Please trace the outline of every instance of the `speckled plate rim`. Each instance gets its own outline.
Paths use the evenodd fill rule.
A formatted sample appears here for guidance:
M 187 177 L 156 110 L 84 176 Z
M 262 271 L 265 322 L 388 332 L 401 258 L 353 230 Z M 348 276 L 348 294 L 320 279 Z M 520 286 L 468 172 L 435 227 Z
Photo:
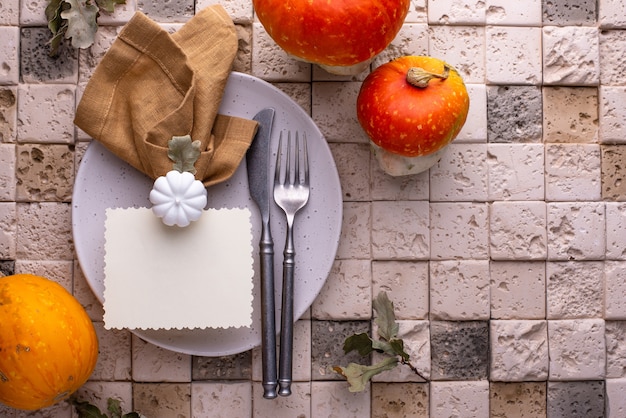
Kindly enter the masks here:
M 273 107 L 276 111 L 272 136 L 272 157 L 276 156 L 279 132 L 288 130 L 306 132 L 311 166 L 311 199 L 298 215 L 295 232 L 296 256 L 295 319 L 299 319 L 311 305 L 321 290 L 330 272 L 337 252 L 341 230 L 343 207 L 341 188 L 336 166 L 328 145 L 319 129 L 305 111 L 287 95 L 269 83 L 250 75 L 234 72 L 229 76 L 219 113 L 235 116 L 250 118 L 264 107 Z M 153 181 L 113 155 L 97 141 L 92 141 L 85 152 L 78 169 L 74 186 L 72 205 L 73 238 L 79 263 L 87 281 L 98 300 L 103 304 L 104 282 L 104 210 L 110 207 L 151 207 L 148 197 Z M 254 283 L 253 324 L 250 328 L 148 330 L 130 330 L 137 336 L 160 347 L 173 351 L 198 356 L 222 356 L 240 353 L 260 345 L 259 251 L 254 251 L 255 278 Z M 208 189 L 208 207 L 222 208 L 247 207 L 251 209 L 253 228 L 253 247 L 257 250 L 260 237 L 260 214 L 249 196 L 245 159 L 230 180 Z M 284 216 L 278 207 L 272 204 L 271 222 L 275 254 L 275 299 L 280 302 L 282 277 L 282 254 L 285 238 L 285 225 Z M 279 327 L 280 307 L 277 303 L 277 330 Z

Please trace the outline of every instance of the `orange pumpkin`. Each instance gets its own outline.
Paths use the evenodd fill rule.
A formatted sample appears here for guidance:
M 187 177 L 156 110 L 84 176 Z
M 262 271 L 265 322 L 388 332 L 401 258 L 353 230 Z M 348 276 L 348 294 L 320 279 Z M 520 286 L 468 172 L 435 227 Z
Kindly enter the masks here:
M 387 47 L 399 32 L 409 10 L 411 0 L 252 0 L 256 15 L 272 39 L 289 54 L 309 62 L 317 64 L 331 73 L 342 74 L 357 74 L 367 68 L 370 60 Z
M 29 410 L 34 410 L 50 406 L 67 398 L 88 380 L 95 367 L 98 354 L 98 340 L 92 323 L 84 309 L 76 299 L 60 285 L 43 277 L 26 274 L 18 274 L 0 278 L 0 402 L 14 408 Z

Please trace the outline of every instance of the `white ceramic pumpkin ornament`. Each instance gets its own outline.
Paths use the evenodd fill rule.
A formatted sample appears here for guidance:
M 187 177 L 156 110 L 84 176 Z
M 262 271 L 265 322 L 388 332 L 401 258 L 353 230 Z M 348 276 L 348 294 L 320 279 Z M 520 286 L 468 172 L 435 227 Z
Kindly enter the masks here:
M 200 141 L 192 141 L 190 135 L 180 137 L 174 136 L 168 143 L 169 148 L 168 157 L 174 161 L 172 170 L 156 179 L 150 194 L 149 199 L 153 205 L 152 210 L 157 217 L 161 218 L 164 224 L 171 226 L 187 227 L 191 222 L 199 219 L 207 203 L 207 192 L 202 182 L 194 178 L 195 170 L 194 164 L 200 154 Z

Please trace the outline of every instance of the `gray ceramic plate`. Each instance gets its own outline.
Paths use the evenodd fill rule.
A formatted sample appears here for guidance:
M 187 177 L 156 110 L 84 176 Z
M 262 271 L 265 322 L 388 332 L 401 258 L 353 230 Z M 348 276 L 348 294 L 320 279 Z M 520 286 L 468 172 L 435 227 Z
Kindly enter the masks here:
M 288 130 L 306 132 L 311 170 L 311 195 L 308 205 L 299 212 L 295 231 L 296 259 L 295 317 L 299 318 L 309 307 L 320 291 L 332 267 L 339 241 L 342 218 L 342 195 L 336 167 L 328 146 L 320 131 L 307 114 L 285 94 L 267 82 L 245 74 L 231 73 L 219 112 L 223 114 L 251 118 L 263 107 L 273 107 L 276 111 L 272 136 L 272 152 L 275 159 L 279 132 Z M 105 209 L 112 207 L 151 207 L 148 197 L 153 181 L 110 153 L 99 143 L 95 141 L 89 145 L 79 167 L 74 187 L 72 219 L 74 239 L 79 262 L 89 284 L 97 298 L 103 303 L 104 283 L 104 231 Z M 132 330 L 136 335 L 158 346 L 177 352 L 202 356 L 221 356 L 239 353 L 260 345 L 261 340 L 260 325 L 259 256 L 255 250 L 254 261 L 255 270 L 253 324 L 250 328 L 161 330 Z M 245 160 L 230 180 L 208 189 L 208 207 L 220 208 L 249 207 L 252 213 L 254 247 L 258 248 L 260 233 L 260 217 L 257 209 L 249 196 Z M 272 203 L 271 225 L 274 240 L 276 301 L 280 302 L 282 275 L 282 254 L 285 238 L 285 220 L 281 210 Z M 277 317 L 279 321 L 280 306 L 278 302 Z

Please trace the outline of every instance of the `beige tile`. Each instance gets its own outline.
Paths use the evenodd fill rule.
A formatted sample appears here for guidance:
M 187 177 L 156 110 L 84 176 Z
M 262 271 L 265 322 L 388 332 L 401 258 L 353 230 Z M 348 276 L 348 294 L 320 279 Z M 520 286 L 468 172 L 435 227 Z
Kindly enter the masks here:
M 376 298 L 380 292 L 386 292 L 389 299 L 393 301 L 395 314 L 397 319 L 408 320 L 427 319 L 429 311 L 429 265 L 427 261 L 373 261 L 371 267 L 372 273 L 372 298 Z
M 404 259 L 419 260 L 427 260 L 430 254 L 429 207 L 428 202 L 422 201 L 377 201 L 372 203 L 372 222 L 371 226 L 372 254 L 373 258 L 381 260 L 400 260 Z
M 337 382 L 311 382 L 312 391 L 311 398 L 312 411 L 311 418 L 354 418 L 369 417 L 371 413 L 371 393 L 370 384 L 368 384 L 366 390 L 362 392 L 349 392 L 347 383 L 343 381 Z
M 274 399 L 264 399 L 262 395 L 263 391 L 262 385 L 258 384 L 253 385 L 252 392 L 253 418 L 291 418 L 295 417 L 302 418 L 311 418 L 311 383 L 307 382 L 294 382 L 292 385 L 292 394 L 288 397 L 278 397 Z
M 141 414 L 147 417 L 154 418 L 191 418 L 191 384 L 187 383 L 135 383 L 133 386 L 133 393 L 134 409 Z
M 186 354 L 178 353 L 167 350 L 145 341 L 133 334 L 132 339 L 132 361 L 133 367 L 132 372 L 133 380 L 145 382 L 187 382 L 191 381 L 191 356 Z
M 425 383 L 388 383 L 376 382 L 372 384 L 372 393 L 371 418 L 403 418 L 407 417 L 416 418 L 429 418 L 429 386 Z
M 0 143 L 3 142 L 8 143 L 15 142 L 17 133 L 17 86 L 0 86 L 0 121 L 3 121 L 0 125 Z
M 513 417 L 522 418 L 546 417 L 546 384 L 542 382 L 508 383 L 501 383 L 495 382 L 490 384 L 490 418 L 509 418 Z
M 16 166 L 16 148 L 14 144 L 8 144 L 10 143 L 3 144 L 0 137 L 0 201 L 5 202 L 10 202 L 15 201 L 16 191 L 16 180 L 15 176 Z
M 369 260 L 335 260 L 330 273 L 319 295 L 312 304 L 312 316 L 316 319 L 367 319 L 371 317 L 371 270 Z
M 622 145 L 605 145 L 601 147 L 601 178 L 602 196 L 603 200 L 618 201 L 626 201 L 626 164 L 623 162 L 626 161 L 626 146 Z
M 252 384 L 249 382 L 193 382 L 191 385 L 191 413 L 194 418 L 229 418 L 233 417 L 252 418 Z
M 75 85 L 63 84 L 20 84 L 18 88 L 18 124 L 17 137 L 19 142 L 40 143 L 53 143 L 74 144 L 74 126 L 73 122 L 75 106 Z M 53 111 L 49 110 L 54 103 Z
M 598 141 L 598 92 L 596 87 L 543 87 L 543 129 L 545 142 L 594 143 Z
M 8 259 L 10 260 L 15 259 L 16 255 L 17 221 L 17 210 L 15 202 L 0 202 L 0 259 Z
M 45 144 L 19 144 L 17 148 L 17 163 L 16 176 L 17 180 L 16 199 L 20 201 L 50 201 L 69 202 L 72 196 L 74 177 L 74 153 L 67 145 Z
M 17 214 L 19 221 L 17 228 L 17 243 L 16 252 L 18 258 L 40 260 L 72 260 L 74 249 L 71 226 L 71 208 L 69 203 L 44 202 L 42 203 L 21 203 L 17 205 Z
M 95 329 L 98 336 L 99 346 L 99 355 L 96 367 L 90 379 L 97 381 L 101 380 L 106 381 L 130 381 L 132 368 L 131 357 L 131 333 L 127 330 L 105 330 L 103 322 L 94 322 Z

